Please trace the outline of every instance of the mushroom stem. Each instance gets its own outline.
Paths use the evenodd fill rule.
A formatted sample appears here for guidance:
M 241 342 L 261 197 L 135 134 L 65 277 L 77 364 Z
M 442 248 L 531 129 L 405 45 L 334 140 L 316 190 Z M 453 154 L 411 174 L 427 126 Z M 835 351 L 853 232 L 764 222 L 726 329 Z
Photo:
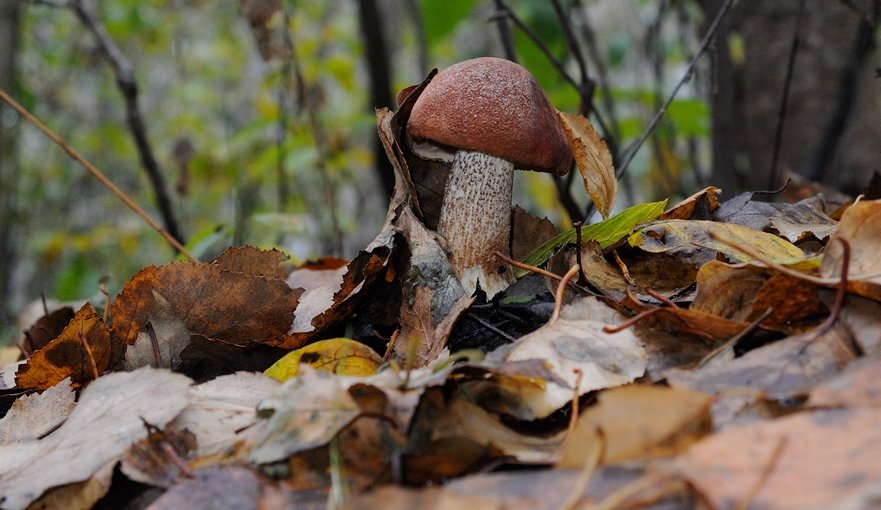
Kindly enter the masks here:
M 510 254 L 510 223 L 514 165 L 506 160 L 479 152 L 460 150 L 455 154 L 449 179 L 446 185 L 437 231 L 446 239 L 450 254 L 451 263 L 466 294 L 471 295 L 479 286 L 486 294 L 488 300 L 515 282 L 511 268 L 493 255 L 494 251 Z

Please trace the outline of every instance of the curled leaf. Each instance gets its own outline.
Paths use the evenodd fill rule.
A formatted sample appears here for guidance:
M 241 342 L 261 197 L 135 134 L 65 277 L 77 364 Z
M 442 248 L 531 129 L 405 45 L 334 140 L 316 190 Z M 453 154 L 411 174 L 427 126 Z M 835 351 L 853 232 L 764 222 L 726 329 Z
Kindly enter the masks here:
M 604 218 L 608 218 L 613 205 L 617 189 L 617 183 L 611 155 L 606 145 L 588 119 L 580 115 L 576 116 L 565 112 L 557 111 L 557 115 L 568 139 L 575 160 L 584 181 L 585 189 Z

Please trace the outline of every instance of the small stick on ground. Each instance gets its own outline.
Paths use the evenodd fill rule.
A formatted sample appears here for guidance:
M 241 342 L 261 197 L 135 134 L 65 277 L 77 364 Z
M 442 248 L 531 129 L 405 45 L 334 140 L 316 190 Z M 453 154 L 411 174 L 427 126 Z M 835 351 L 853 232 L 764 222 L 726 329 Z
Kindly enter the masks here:
M 498 251 L 493 252 L 493 254 L 502 261 L 514 267 L 532 272 L 558 281 L 562 281 L 562 277 L 552 272 L 514 260 Z M 586 294 L 597 295 L 588 289 L 570 281 L 568 284 L 577 290 Z
M 387 345 L 387 348 L 382 358 L 383 362 L 387 362 L 392 354 L 394 347 L 400 334 L 400 329 L 396 329 L 393 333 Z
M 606 446 L 606 440 L 602 429 L 598 427 L 596 430 L 597 444 L 591 448 L 590 454 L 585 460 L 583 467 L 579 471 L 575 481 L 566 499 L 558 508 L 560 510 L 571 510 L 578 508 L 578 504 L 584 491 L 587 487 L 593 474 L 600 463 L 605 452 Z
M 580 388 L 583 378 L 583 371 L 579 368 L 574 368 L 573 371 L 576 376 L 571 407 L 572 408 L 569 423 L 567 428 L 566 437 L 567 438 L 571 437 L 577 423 L 579 415 Z
M 763 321 L 772 313 L 773 309 L 769 307 L 758 317 L 736 335 L 709 353 L 697 364 L 697 368 L 703 367 L 722 352 L 734 347 L 737 343 L 748 335 L 757 328 L 762 321 Z
M 845 300 L 848 280 L 848 275 L 851 253 L 851 247 L 849 242 L 840 237 L 836 237 L 832 240 L 838 240 L 841 244 L 843 249 L 841 274 L 833 306 L 827 319 L 818 327 L 816 335 L 819 337 L 828 332 L 834 325 L 840 315 Z
M 779 439 L 778 443 L 772 452 L 770 457 L 755 483 L 750 489 L 748 493 L 734 506 L 733 510 L 746 510 L 751 504 L 761 489 L 765 485 L 774 469 L 775 469 L 787 444 L 787 437 L 784 436 Z
M 151 321 L 146 324 L 145 330 L 150 340 L 155 363 L 157 368 L 162 367 L 162 358 L 157 335 Z
M 98 378 L 100 376 L 96 361 L 93 353 L 89 344 L 86 340 L 84 335 L 81 331 L 77 333 L 78 338 L 82 344 L 89 360 L 93 378 L 93 380 Z

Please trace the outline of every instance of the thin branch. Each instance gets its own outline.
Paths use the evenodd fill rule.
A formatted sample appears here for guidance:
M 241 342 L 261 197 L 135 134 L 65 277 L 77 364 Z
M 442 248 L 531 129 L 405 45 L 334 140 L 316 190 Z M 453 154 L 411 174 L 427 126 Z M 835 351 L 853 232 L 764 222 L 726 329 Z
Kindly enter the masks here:
M 704 36 L 696 53 L 683 76 L 661 108 L 656 114 L 640 138 L 630 150 L 624 162 L 618 169 L 616 173 L 618 177 L 624 174 L 627 168 L 634 158 L 639 149 L 650 135 L 658 123 L 665 113 L 683 85 L 689 81 L 695 70 L 696 65 L 700 58 L 706 50 L 714 36 L 722 20 L 735 0 L 726 0 Z
M 128 207 L 171 244 L 178 251 L 193 261 L 198 261 L 178 240 L 165 230 L 143 209 L 128 196 L 118 188 L 101 172 L 74 149 L 7 94 L 4 90 L 0 89 L 0 98 L 8 104 L 64 150 L 69 156 L 80 164 L 113 193 Z
M 798 11 L 795 23 L 795 30 L 789 55 L 780 106 L 778 113 L 768 184 L 769 189 L 777 185 L 778 175 L 778 163 L 780 150 L 782 143 L 782 138 L 784 123 L 787 111 L 789 96 L 795 61 L 799 49 L 801 29 L 805 7 L 805 0 L 799 0 L 799 4 Z
M 92 6 L 88 0 L 73 0 L 69 5 L 90 33 L 95 37 L 101 52 L 112 69 L 119 89 L 125 99 L 127 120 L 131 134 L 134 140 L 144 169 L 151 183 L 159 210 L 168 231 L 175 239 L 185 242 L 173 211 L 164 176 L 154 156 L 140 109 L 138 91 L 132 64 L 128 61 L 114 41 L 110 38 Z
M 516 53 L 514 47 L 512 34 L 507 20 L 505 16 L 497 16 L 495 19 L 496 25 L 505 54 L 506 59 L 516 62 L 517 60 Z M 495 0 L 495 6 L 497 11 L 502 12 L 505 8 L 501 0 Z

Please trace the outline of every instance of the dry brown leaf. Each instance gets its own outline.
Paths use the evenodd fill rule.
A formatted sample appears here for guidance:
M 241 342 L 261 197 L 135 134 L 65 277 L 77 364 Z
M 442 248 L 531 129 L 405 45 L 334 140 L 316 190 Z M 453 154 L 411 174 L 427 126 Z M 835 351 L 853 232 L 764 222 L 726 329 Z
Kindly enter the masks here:
M 819 240 L 824 240 L 836 231 L 837 222 L 828 216 L 823 209 L 823 204 L 815 196 L 790 205 L 780 204 L 774 204 L 781 208 L 770 220 L 771 227 L 775 229 L 782 236 L 793 242 L 812 236 Z
M 112 336 L 128 345 L 136 344 L 147 360 L 154 363 L 160 360 L 152 359 L 152 342 L 146 330 L 147 324 L 152 322 L 159 343 L 176 344 L 177 350 L 163 354 L 161 366 L 170 366 L 190 337 L 202 338 L 216 343 L 240 347 L 281 342 L 291 325 L 301 289 L 291 289 L 282 279 L 224 270 L 220 264 L 200 264 L 193 262 L 178 262 L 159 267 L 151 266 L 140 271 L 127 283 L 110 308 L 113 323 Z M 167 325 L 168 331 L 159 331 L 158 325 Z
M 625 461 L 676 455 L 709 431 L 711 427 L 709 409 L 714 397 L 692 391 L 642 385 L 631 385 L 600 392 L 598 404 L 589 408 L 580 416 L 576 427 L 563 444 L 560 467 L 583 468 L 591 450 L 601 444 L 603 449 L 602 463 L 607 464 Z
M 75 313 L 73 308 L 68 306 L 64 306 L 41 317 L 24 332 L 24 339 L 20 344 L 21 352 L 28 356 L 37 350 L 47 345 L 52 340 L 58 337 L 62 331 L 74 317 Z
M 78 312 L 57 338 L 31 356 L 26 363 L 19 368 L 16 374 L 16 385 L 21 388 L 38 389 L 46 389 L 69 377 L 76 388 L 102 374 L 120 360 L 124 347 L 119 341 L 110 338 L 110 331 L 88 302 Z
M 188 403 L 188 391 L 191 381 L 187 377 L 162 370 L 145 368 L 132 372 L 116 372 L 100 377 L 85 388 L 76 407 L 64 424 L 46 437 L 36 441 L 20 442 L 0 446 L 0 494 L 7 496 L 2 508 L 9 510 L 24 509 L 48 489 L 86 480 L 110 463 L 115 464 L 131 443 L 146 435 L 142 419 L 162 427 L 181 411 Z
M 277 249 L 263 250 L 248 245 L 230 247 L 217 257 L 211 263 L 226 271 L 238 272 L 255 276 L 278 277 L 284 277 L 284 272 L 280 265 L 290 257 Z M 293 284 L 291 288 L 298 288 Z
M 722 190 L 716 187 L 709 186 L 687 198 L 670 208 L 657 218 L 660 220 L 665 220 L 678 219 L 682 220 L 691 219 L 709 219 L 710 214 L 719 208 L 718 196 L 720 195 Z
M 617 181 L 611 155 L 605 143 L 600 137 L 588 119 L 580 115 L 573 115 L 566 112 L 557 111 L 557 115 L 568 139 L 573 155 L 583 179 L 585 188 L 603 218 L 608 218 L 615 200 L 617 191 Z
M 676 469 L 686 477 L 714 508 L 733 508 L 747 497 L 751 497 L 750 508 L 847 509 L 875 508 L 881 484 L 881 426 L 881 408 L 854 408 L 799 413 L 775 420 L 726 429 L 703 440 L 677 461 Z
M 558 234 L 558 229 L 547 217 L 541 218 L 529 214 L 520 205 L 516 205 L 512 208 L 511 229 L 511 255 L 513 259 L 518 260 Z

